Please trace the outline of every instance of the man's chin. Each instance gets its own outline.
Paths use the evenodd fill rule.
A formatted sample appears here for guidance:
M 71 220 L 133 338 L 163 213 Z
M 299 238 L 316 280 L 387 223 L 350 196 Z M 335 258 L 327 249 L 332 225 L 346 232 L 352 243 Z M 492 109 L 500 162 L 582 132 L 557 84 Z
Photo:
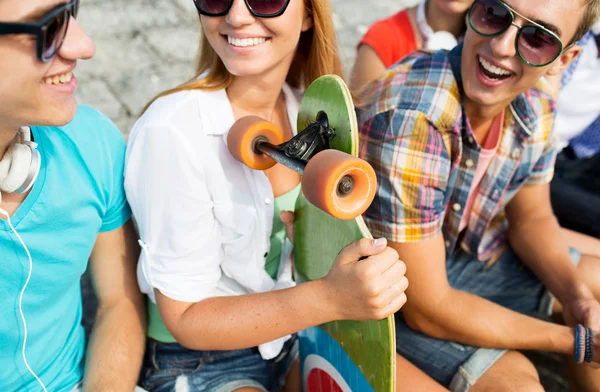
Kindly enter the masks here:
M 40 110 L 39 122 L 35 125 L 56 126 L 63 126 L 71 122 L 75 116 L 78 109 L 77 99 L 73 98 L 58 105 L 56 104 L 46 110 Z

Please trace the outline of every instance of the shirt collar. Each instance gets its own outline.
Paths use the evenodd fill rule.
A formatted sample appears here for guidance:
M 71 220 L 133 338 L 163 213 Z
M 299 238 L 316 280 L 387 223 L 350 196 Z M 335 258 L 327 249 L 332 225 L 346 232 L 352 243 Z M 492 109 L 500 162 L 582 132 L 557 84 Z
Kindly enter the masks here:
M 235 120 L 232 108 L 225 89 L 214 91 L 204 91 L 208 100 L 201 100 L 198 102 L 199 106 L 199 110 L 203 119 L 203 128 L 206 135 L 227 135 Z M 296 134 L 296 120 L 298 115 L 299 105 L 298 97 L 294 93 L 291 87 L 284 82 L 283 89 L 287 107 L 288 115 L 294 134 Z M 203 116 L 206 112 L 206 117 Z

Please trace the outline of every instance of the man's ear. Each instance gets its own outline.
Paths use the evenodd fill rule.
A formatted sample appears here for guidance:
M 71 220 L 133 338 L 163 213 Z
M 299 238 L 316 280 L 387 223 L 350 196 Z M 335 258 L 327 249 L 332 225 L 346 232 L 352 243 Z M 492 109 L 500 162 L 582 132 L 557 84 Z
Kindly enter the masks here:
M 550 76 L 558 75 L 558 74 L 562 73 L 581 52 L 581 46 L 574 45 L 561 54 L 552 64 L 546 74 Z

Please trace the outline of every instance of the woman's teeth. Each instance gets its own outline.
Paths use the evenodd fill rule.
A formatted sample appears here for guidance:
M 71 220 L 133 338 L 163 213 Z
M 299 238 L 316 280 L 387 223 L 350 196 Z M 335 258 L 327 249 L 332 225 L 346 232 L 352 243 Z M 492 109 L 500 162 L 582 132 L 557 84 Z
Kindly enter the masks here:
M 72 72 L 71 72 L 64 74 L 46 78 L 43 81 L 44 83 L 49 85 L 52 84 L 56 85 L 69 83 L 73 77 Z
M 260 45 L 266 41 L 266 38 L 246 38 L 240 39 L 229 36 L 227 36 L 228 42 L 230 45 L 238 47 L 243 47 Z

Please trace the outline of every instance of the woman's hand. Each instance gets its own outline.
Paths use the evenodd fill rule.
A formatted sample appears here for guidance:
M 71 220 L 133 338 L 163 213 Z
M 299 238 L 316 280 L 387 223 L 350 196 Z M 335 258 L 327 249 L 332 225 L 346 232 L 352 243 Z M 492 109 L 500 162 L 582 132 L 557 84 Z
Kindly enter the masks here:
M 284 223 L 286 231 L 287 236 L 291 243 L 293 244 L 294 236 L 294 226 L 295 216 L 294 212 L 290 211 L 281 211 L 280 214 L 280 218 L 283 223 Z
M 345 320 L 379 320 L 393 314 L 403 306 L 407 299 L 405 292 L 408 286 L 408 280 L 404 275 L 406 271 L 406 265 L 399 259 L 398 254 L 394 249 L 387 247 L 387 241 L 382 238 L 377 240 L 363 239 L 352 243 L 344 248 L 337 257 L 331 271 L 323 280 L 327 289 L 327 299 L 332 305 L 336 319 Z

